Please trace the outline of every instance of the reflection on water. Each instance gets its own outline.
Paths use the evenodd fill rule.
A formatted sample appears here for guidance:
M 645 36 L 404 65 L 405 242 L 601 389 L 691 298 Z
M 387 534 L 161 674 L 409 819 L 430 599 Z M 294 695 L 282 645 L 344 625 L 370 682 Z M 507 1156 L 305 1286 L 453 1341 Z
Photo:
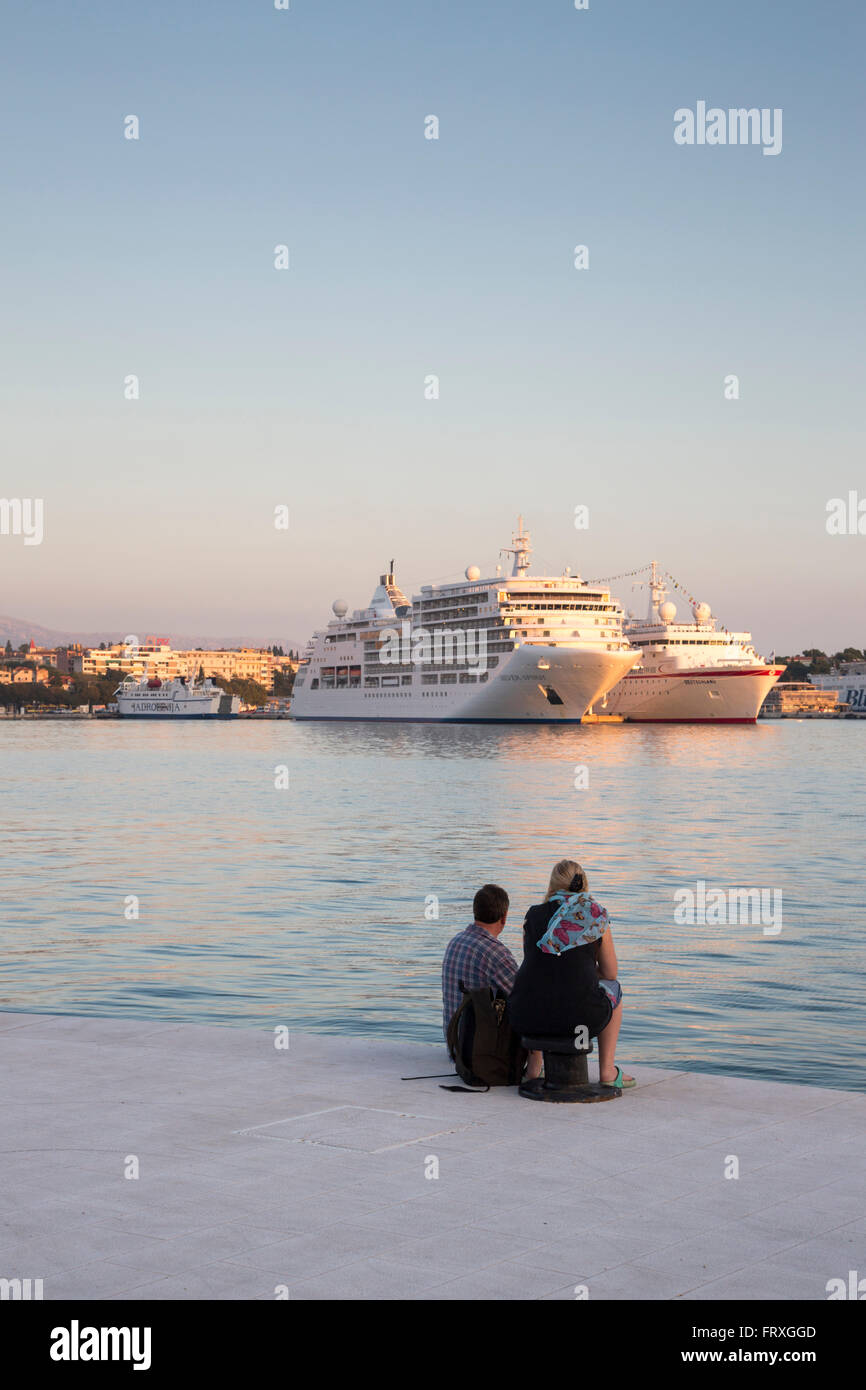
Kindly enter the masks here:
M 613 920 L 626 1008 L 621 1046 L 622 1059 L 848 1087 L 863 1086 L 863 907 L 858 773 L 866 724 L 779 721 L 753 726 L 481 726 L 257 723 L 51 724 L 7 721 L 0 725 L 6 790 L 2 837 L 2 1008 L 163 1018 L 439 1040 L 439 967 L 444 943 L 468 921 L 472 893 L 482 881 L 500 881 L 512 896 L 512 913 L 504 939 L 519 956 L 522 915 L 543 893 L 551 863 L 566 854 L 580 859 Z M 702 880 L 712 886 L 780 889 L 784 902 L 783 932 L 768 938 L 758 925 L 675 925 L 674 891 Z M 275 789 L 275 769 L 289 767 L 290 790 Z M 425 899 L 437 895 L 440 919 L 425 920 Z M 139 919 L 123 916 L 129 894 L 139 898 Z M 586 767 L 589 786 L 576 789 L 576 771 Z

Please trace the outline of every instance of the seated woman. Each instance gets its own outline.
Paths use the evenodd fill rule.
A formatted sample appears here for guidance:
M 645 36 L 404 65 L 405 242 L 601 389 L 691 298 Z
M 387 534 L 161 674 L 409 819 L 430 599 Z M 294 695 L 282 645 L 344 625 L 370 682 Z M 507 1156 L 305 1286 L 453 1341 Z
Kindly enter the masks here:
M 618 965 L 606 910 L 588 895 L 586 874 L 577 862 L 564 859 L 554 866 L 544 902 L 529 908 L 524 923 L 524 955 L 509 1001 L 509 1016 L 513 1028 L 524 1035 L 572 1036 L 583 1026 L 590 1037 L 598 1037 L 599 1082 L 619 1089 L 635 1087 L 635 1078 L 623 1075 L 614 1058 L 622 1018 L 621 989 L 616 977 Z M 528 1077 L 540 1071 L 539 1054 L 534 1054 Z

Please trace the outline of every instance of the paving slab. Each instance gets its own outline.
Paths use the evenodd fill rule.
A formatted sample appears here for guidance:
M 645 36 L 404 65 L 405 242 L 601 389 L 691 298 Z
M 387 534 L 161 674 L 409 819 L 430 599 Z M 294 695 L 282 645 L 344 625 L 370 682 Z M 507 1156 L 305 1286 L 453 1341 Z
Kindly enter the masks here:
M 443 1048 L 377 1038 L 290 1033 L 286 1049 L 273 1031 L 41 1014 L 0 1013 L 0 1165 L 0 1279 L 42 1279 L 44 1298 L 127 1299 L 476 1300 L 826 1298 L 826 1281 L 866 1267 L 866 1097 L 858 1093 L 648 1067 L 624 1057 L 640 1084 L 614 1103 L 596 1106 L 531 1104 L 509 1088 L 475 1095 L 442 1091 L 436 1079 L 400 1080 L 450 1070 Z

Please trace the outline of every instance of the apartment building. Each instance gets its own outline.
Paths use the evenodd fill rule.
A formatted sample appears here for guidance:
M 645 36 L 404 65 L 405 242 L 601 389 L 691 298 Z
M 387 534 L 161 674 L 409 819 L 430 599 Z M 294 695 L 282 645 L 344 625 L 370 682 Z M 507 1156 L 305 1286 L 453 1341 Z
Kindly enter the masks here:
M 103 650 L 96 648 L 85 649 L 82 658 L 82 673 L 95 677 L 104 677 L 112 670 L 139 677 L 148 674 L 166 680 L 178 676 L 197 677 L 201 668 L 205 676 L 220 680 L 243 679 L 255 681 L 268 691 L 273 689 L 275 671 L 296 667 L 287 657 L 276 657 L 263 649 L 245 648 L 237 650 L 173 650 L 165 640 L 156 639 L 135 647 L 117 644 Z

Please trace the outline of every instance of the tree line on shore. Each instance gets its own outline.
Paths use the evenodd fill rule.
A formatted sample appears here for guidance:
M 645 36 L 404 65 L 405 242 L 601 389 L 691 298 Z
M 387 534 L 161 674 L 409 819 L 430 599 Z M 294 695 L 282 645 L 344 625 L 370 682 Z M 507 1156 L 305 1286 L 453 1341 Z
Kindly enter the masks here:
M 781 682 L 792 681 L 805 681 L 813 674 L 826 674 L 844 662 L 861 661 L 866 659 L 862 650 L 853 647 L 849 647 L 829 655 L 818 649 L 807 649 L 796 657 L 777 657 L 777 664 L 785 663 L 785 670 L 780 678 Z

